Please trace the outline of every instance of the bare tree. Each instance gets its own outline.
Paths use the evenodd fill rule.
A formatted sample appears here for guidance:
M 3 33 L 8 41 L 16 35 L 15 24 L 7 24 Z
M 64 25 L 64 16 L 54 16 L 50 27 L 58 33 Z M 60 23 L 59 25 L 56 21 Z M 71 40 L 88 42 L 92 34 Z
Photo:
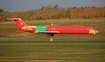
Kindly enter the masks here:
M 48 9 L 51 9 L 52 8 L 49 4 L 48 7 Z
M 43 5 L 41 9 L 42 10 L 47 10 L 53 8 L 49 5 L 45 7 Z
M 42 6 L 41 10 L 45 10 L 45 8 L 46 7 Z
M 57 8 L 58 10 L 58 5 L 57 2 L 53 8 L 56 9 Z

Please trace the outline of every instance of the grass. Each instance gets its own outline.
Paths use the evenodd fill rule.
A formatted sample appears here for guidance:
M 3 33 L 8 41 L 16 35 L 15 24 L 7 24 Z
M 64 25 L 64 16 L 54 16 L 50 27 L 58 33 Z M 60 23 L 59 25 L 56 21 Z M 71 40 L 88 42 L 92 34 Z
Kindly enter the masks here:
M 54 38 L 53 36 L 54 41 L 104 41 L 105 39 L 104 35 L 103 37 L 100 35 L 95 36 L 91 35 L 78 35 L 74 34 L 76 35 L 72 34 L 71 35 L 65 34 L 55 34 Z M 5 42 L 11 41 L 22 41 L 20 40 L 25 41 L 49 41 L 50 37 L 48 37 L 47 38 L 46 34 L 33 35 L 32 33 L 30 36 L 30 33 L 27 37 L 25 33 L 24 36 L 20 36 L 19 34 L 19 38 L 18 36 L 14 37 L 1 38 L 1 41 L 7 41 Z M 45 36 L 46 36 L 46 37 L 42 37 Z M 22 35 L 24 34 L 21 34 Z M 8 38 L 8 41 L 7 40 Z
M 28 62 L 30 58 L 31 58 L 30 62 L 104 62 L 105 60 L 105 44 L 97 43 L 41 43 L 27 43 L 10 43 L 6 44 L 1 43 L 0 46 L 0 62 Z M 24 22 L 29 25 L 33 25 L 50 26 L 51 23 L 54 23 L 54 26 L 81 26 L 79 25 L 87 26 L 91 26 L 95 28 L 101 32 L 95 36 L 91 35 L 83 34 L 82 35 L 78 34 L 55 34 L 54 38 L 53 36 L 54 41 L 105 41 L 105 18 L 100 18 L 98 19 L 77 19 L 71 20 L 67 19 L 55 20 L 49 20 L 25 21 Z M 0 37 L 0 42 L 17 41 L 49 41 L 50 37 L 46 37 L 48 36 L 45 34 L 36 34 L 20 31 L 15 28 L 17 28 L 17 24 L 16 26 L 15 22 L 0 22 L 0 35 L 3 36 L 11 36 L 9 37 Z
M 97 44 L 91 43 L 93 44 L 78 44 L 74 43 L 70 44 L 71 43 L 67 44 L 68 43 L 60 44 L 58 43 L 54 44 L 56 43 L 50 44 L 52 43 L 44 44 L 37 43 L 35 44 L 30 44 L 32 43 L 28 44 L 27 43 L 25 44 L 0 44 L 0 61 L 3 62 L 7 62 L 5 61 L 12 62 L 10 61 L 14 62 L 14 61 L 18 62 L 18 61 L 20 62 L 25 61 L 27 62 L 31 56 L 31 61 L 29 62 L 35 62 L 33 61 L 38 62 L 71 62 L 69 61 L 73 62 L 78 61 L 82 62 L 80 61 L 85 62 L 104 62 L 105 60 L 105 44 L 100 44 L 102 43 Z
M 71 19 L 73 20 L 67 19 L 51 20 L 42 20 L 28 21 L 24 21 L 27 25 L 31 25 L 35 26 L 33 25 L 41 26 L 39 25 L 44 26 L 50 26 L 52 22 L 53 24 L 54 22 L 54 26 L 82 26 L 80 25 L 86 26 L 90 26 L 95 28 L 101 32 L 95 36 L 91 35 L 86 35 L 88 34 L 82 35 L 84 34 L 80 35 L 82 34 L 54 34 L 54 41 L 105 41 L 105 18 L 99 18 L 97 19 Z M 0 25 L 0 35 L 3 36 L 10 36 L 12 37 L 8 37 L 0 38 L 0 41 L 49 41 L 50 37 L 47 37 L 47 34 L 35 34 L 22 31 L 15 29 L 17 28 L 17 24 L 16 26 L 15 22 L 1 22 Z

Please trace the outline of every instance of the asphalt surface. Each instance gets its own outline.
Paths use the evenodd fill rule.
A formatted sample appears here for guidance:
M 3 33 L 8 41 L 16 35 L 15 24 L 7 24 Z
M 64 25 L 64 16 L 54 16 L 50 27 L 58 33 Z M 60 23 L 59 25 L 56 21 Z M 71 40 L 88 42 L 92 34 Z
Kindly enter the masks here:
M 8 42 L 0 42 L 1 43 L 105 43 L 105 41 L 16 41 L 12 42 L 10 41 Z

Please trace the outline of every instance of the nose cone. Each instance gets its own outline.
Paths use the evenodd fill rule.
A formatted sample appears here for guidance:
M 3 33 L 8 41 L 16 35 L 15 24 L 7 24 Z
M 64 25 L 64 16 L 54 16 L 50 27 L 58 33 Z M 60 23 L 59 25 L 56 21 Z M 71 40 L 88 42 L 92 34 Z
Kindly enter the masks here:
M 96 34 L 100 32 L 98 31 L 97 29 L 95 32 Z
M 99 33 L 99 31 L 96 32 Z

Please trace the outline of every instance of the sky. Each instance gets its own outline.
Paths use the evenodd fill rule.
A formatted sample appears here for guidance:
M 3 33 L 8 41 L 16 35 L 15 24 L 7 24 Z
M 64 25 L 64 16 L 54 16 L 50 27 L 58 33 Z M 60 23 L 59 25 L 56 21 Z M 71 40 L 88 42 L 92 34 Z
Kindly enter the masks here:
M 0 8 L 4 10 L 4 11 L 15 12 L 25 11 L 32 10 L 40 9 L 43 7 L 41 6 L 46 6 L 51 5 L 52 7 L 56 4 L 60 5 L 59 6 L 59 7 L 68 8 L 69 7 L 70 8 L 75 6 L 78 7 L 84 6 L 83 7 L 87 6 L 88 8 L 88 6 L 92 7 L 93 6 L 100 7 L 104 7 L 105 5 L 105 0 L 0 0 Z

